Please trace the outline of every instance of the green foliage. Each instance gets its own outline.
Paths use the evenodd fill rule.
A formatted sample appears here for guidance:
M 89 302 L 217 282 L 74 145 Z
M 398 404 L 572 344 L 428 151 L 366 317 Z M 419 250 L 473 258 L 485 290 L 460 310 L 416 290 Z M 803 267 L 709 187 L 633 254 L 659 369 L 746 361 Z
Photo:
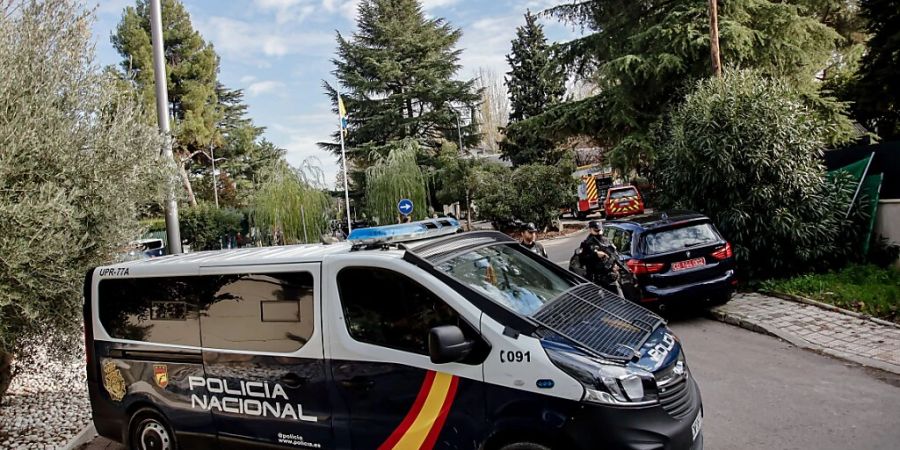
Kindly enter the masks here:
M 418 0 L 364 0 L 359 4 L 358 31 L 349 39 L 337 34 L 338 47 L 334 70 L 349 117 L 349 131 L 346 136 L 347 157 L 355 170 L 362 171 L 394 148 L 392 142 L 408 138 L 415 139 L 426 152 L 436 153 L 443 140 L 457 142 L 457 122 L 451 103 L 461 107 L 464 120 L 466 111 L 472 112 L 479 97 L 472 81 L 453 80 L 459 68 L 460 50 L 455 48 L 462 33 L 440 18 L 425 18 Z M 468 124 L 462 123 L 464 146 L 469 147 L 478 143 L 477 124 L 470 120 Z M 331 142 L 318 145 L 340 156 L 339 136 L 336 129 Z M 326 82 L 324 86 L 337 114 L 337 88 Z
M 655 181 L 662 206 L 692 209 L 710 216 L 725 236 L 733 243 L 742 271 L 751 277 L 791 273 L 843 262 L 857 247 L 849 233 L 855 228 L 844 218 L 855 188 L 854 180 L 839 174 L 826 180 L 821 155 L 829 130 L 843 126 L 833 122 L 833 117 L 821 114 L 807 95 L 781 80 L 774 80 L 750 71 L 726 72 L 725 78 L 700 81 L 682 104 L 674 108 L 664 135 L 660 138 L 661 154 L 656 166 Z
M 862 60 L 855 84 L 850 90 L 847 99 L 854 101 L 853 109 L 854 117 L 885 140 L 893 140 L 900 139 L 900 66 L 900 8 L 895 0 L 861 0 L 862 14 L 868 21 L 867 31 L 872 35 L 867 44 L 867 52 Z
M 241 226 L 243 219 L 243 215 L 240 211 L 229 208 L 217 208 L 211 204 L 204 202 L 195 207 L 185 208 L 180 209 L 180 227 L 182 238 L 190 246 L 192 251 L 210 250 L 221 249 L 229 236 L 234 236 L 241 231 Z
M 561 66 L 551 59 L 550 49 L 543 31 L 543 26 L 538 23 L 536 17 L 528 10 L 525 15 L 526 24 L 516 29 L 516 38 L 512 41 L 511 52 L 506 57 L 511 69 L 507 74 L 506 83 L 509 91 L 511 111 L 509 120 L 518 121 L 540 114 L 549 106 L 559 102 L 565 93 L 565 75 Z
M 480 217 L 496 222 L 505 222 L 518 219 L 524 222 L 532 222 L 541 227 L 550 225 L 559 215 L 560 209 L 570 203 L 576 187 L 570 171 L 547 165 L 530 164 L 517 167 L 513 170 L 498 166 L 488 167 L 476 176 L 479 184 L 476 193 L 476 199 Z
M 253 206 L 252 223 L 270 238 L 274 244 L 316 243 L 328 231 L 328 221 L 332 214 L 332 204 L 329 196 L 315 182 L 310 180 L 310 174 L 291 167 L 283 161 L 279 161 L 265 172 L 252 201 Z
M 216 123 L 220 118 L 216 95 L 219 60 L 211 44 L 207 43 L 192 26 L 188 12 L 179 0 L 162 0 L 162 17 L 169 104 L 174 117 L 173 130 L 176 152 L 184 156 L 201 149 L 206 149 L 216 136 Z M 127 7 L 111 41 L 123 59 L 121 67 L 126 78 L 131 79 L 142 94 L 146 105 L 155 105 L 155 89 L 149 16 L 149 0 L 137 0 L 136 6 Z M 153 119 L 155 113 L 151 108 L 147 116 Z
M 766 290 L 802 296 L 883 319 L 900 323 L 900 271 L 892 267 L 883 268 L 873 265 L 857 265 L 853 264 L 838 271 L 819 274 L 806 274 L 794 278 L 770 280 L 762 283 L 762 288 Z
M 157 217 L 155 218 L 150 218 L 141 220 L 140 223 L 141 227 L 147 231 L 145 232 L 153 232 L 166 231 L 165 217 Z
M 399 214 L 396 207 L 400 199 L 406 198 L 412 200 L 414 204 L 413 219 L 423 219 L 427 210 L 425 179 L 416 161 L 416 156 L 419 150 L 417 142 L 411 139 L 405 139 L 394 144 L 386 156 L 375 161 L 373 165 L 366 169 L 366 204 L 370 216 L 380 224 L 387 224 L 394 223 Z
M 565 92 L 565 74 L 561 65 L 551 59 L 551 52 L 541 25 L 537 23 L 535 16 L 529 11 L 525 15 L 526 24 L 517 28 L 517 36 L 512 42 L 511 53 L 506 57 L 511 69 L 506 80 L 510 98 L 510 122 L 514 123 L 543 113 L 547 108 L 560 102 Z M 501 142 L 501 153 L 515 165 L 538 163 L 554 165 L 561 155 L 555 148 L 554 142 L 546 137 L 519 133 L 517 128 L 513 127 L 514 132 Z
M 31 353 L 29 346 L 37 340 L 50 340 L 50 348 L 69 354 L 80 344 L 83 277 L 89 268 L 109 262 L 122 247 L 140 234 L 139 206 L 161 200 L 173 173 L 163 169 L 167 164 L 158 157 L 161 141 L 155 129 L 142 120 L 143 111 L 133 95 L 124 94 L 116 82 L 95 68 L 91 16 L 73 1 L 23 2 L 13 15 L 0 15 L 0 106 L 0 217 L 0 359 L 10 353 L 21 361 Z M 0 373 L 0 397 L 6 389 L 7 374 Z
M 611 147 L 609 157 L 613 165 L 626 172 L 631 168 L 644 173 L 657 153 L 650 128 L 683 96 L 685 87 L 711 74 L 708 29 L 708 2 L 704 0 L 586 0 L 550 8 L 548 14 L 591 31 L 583 37 L 559 45 L 560 59 L 578 75 L 590 80 L 597 86 L 598 96 L 579 102 L 562 104 L 546 113 L 511 126 L 508 135 L 524 141 L 553 137 L 556 142 L 573 135 L 586 135 Z M 789 78 L 798 84 L 810 85 L 815 74 L 826 66 L 840 36 L 816 17 L 811 10 L 786 2 L 763 0 L 736 0 L 720 3 L 719 14 L 721 56 L 723 66 L 731 68 L 754 68 L 765 74 Z

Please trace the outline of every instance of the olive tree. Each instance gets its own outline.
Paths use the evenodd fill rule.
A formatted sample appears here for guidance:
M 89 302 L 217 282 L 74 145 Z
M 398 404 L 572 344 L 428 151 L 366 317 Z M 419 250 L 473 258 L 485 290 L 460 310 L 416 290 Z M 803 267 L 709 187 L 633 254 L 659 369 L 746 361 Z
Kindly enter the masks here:
M 95 66 L 91 32 L 92 16 L 72 0 L 34 0 L 0 12 L 0 118 L 0 398 L 4 394 L 16 372 L 38 341 L 48 341 L 59 356 L 80 346 L 82 290 L 86 270 L 109 261 L 126 244 L 140 234 L 138 218 L 141 206 L 160 202 L 164 187 L 173 181 L 173 171 L 164 168 L 159 156 L 160 140 L 156 130 L 142 121 L 142 109 L 135 94 L 118 85 Z
M 799 90 L 787 82 L 748 71 L 727 72 L 723 79 L 711 79 L 698 82 L 682 103 L 674 108 L 664 126 L 654 177 L 662 206 L 692 209 L 710 216 L 733 246 L 746 277 L 789 273 L 819 267 L 824 263 L 841 261 L 855 245 L 847 240 L 852 223 L 844 218 L 853 194 L 853 181 L 843 176 L 827 177 L 821 156 L 828 143 L 840 140 L 849 122 L 839 107 L 810 93 Z

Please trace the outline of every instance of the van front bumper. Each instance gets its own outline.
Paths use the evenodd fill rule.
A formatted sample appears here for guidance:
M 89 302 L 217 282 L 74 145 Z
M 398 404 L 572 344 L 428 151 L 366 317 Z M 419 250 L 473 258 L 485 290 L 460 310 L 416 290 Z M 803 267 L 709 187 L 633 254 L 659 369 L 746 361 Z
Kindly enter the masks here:
M 566 436 L 580 449 L 651 450 L 702 450 L 703 444 L 702 427 L 695 438 L 692 431 L 692 427 L 698 415 L 702 415 L 702 405 L 699 389 L 691 377 L 689 383 L 691 400 L 694 404 L 689 413 L 681 420 L 675 419 L 659 405 L 645 408 L 624 408 L 584 404 L 580 414 L 576 414 L 567 424 Z

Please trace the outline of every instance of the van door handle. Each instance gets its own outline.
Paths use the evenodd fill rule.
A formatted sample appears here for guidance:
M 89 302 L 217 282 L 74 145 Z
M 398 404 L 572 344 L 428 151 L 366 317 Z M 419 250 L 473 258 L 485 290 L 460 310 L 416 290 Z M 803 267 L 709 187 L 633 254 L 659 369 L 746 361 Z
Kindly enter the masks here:
M 375 381 L 368 377 L 360 376 L 356 376 L 349 379 L 341 381 L 341 384 L 345 387 L 350 389 L 361 390 L 368 390 L 375 386 Z
M 294 373 L 287 373 L 280 378 L 280 383 L 283 384 L 289 388 L 295 389 L 305 385 L 308 381 L 308 377 L 302 377 Z

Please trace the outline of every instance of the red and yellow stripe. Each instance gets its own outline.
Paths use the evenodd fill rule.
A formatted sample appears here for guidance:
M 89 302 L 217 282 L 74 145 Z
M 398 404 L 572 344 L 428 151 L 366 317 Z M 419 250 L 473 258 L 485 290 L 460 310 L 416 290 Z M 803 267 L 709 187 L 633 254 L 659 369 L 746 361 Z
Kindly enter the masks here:
M 596 180 L 594 176 L 585 176 L 584 180 L 586 184 L 586 198 L 589 200 L 596 200 L 598 197 L 598 191 L 596 185 Z
M 459 378 L 450 374 L 428 371 L 415 401 L 400 425 L 396 428 L 384 443 L 379 446 L 377 450 L 391 450 L 432 449 L 448 415 L 456 393 Z

